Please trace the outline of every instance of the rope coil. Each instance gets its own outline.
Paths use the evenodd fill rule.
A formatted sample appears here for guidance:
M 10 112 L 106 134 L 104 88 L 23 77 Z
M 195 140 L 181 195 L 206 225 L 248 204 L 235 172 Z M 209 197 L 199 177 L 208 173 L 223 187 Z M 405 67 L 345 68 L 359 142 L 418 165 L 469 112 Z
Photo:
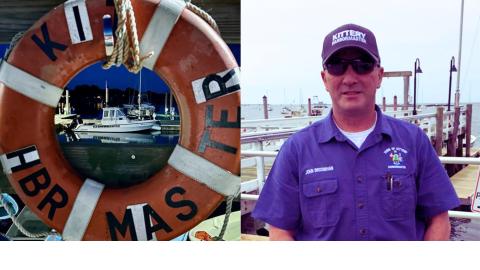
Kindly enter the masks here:
M 118 24 L 115 32 L 116 36 L 116 40 L 112 54 L 108 60 L 103 66 L 104 69 L 108 69 L 114 65 L 118 67 L 123 64 L 124 64 L 128 71 L 137 74 L 142 68 L 144 61 L 153 55 L 153 51 L 144 56 L 140 56 L 140 51 L 138 37 L 136 29 L 136 22 L 134 12 L 130 0 L 114 0 L 115 8 L 118 18 Z
M 10 42 L 9 46 L 5 52 L 4 55 L 3 60 L 9 59 L 8 58 L 11 52 L 16 45 L 23 36 L 25 32 L 26 31 L 20 31 L 22 32 L 17 32 L 12 38 Z M 1 63 L 1 59 L 0 61 Z
M 0 206 L 3 206 L 7 213 L 11 219 L 14 225 L 18 228 L 21 233 L 28 237 L 33 238 L 42 238 L 47 236 L 49 232 L 37 233 L 32 233 L 30 232 L 25 228 L 23 226 L 18 220 L 10 207 L 2 193 L 0 193 Z
M 115 33 L 116 39 L 112 55 L 108 58 L 107 62 L 103 64 L 103 69 L 108 69 L 115 65 L 117 67 L 123 64 L 127 69 L 129 71 L 136 74 L 142 69 L 144 61 L 154 55 L 152 51 L 141 57 L 136 24 L 135 15 L 130 0 L 114 0 L 115 8 L 118 18 L 118 24 Z M 200 17 L 205 21 L 220 35 L 220 31 L 214 19 L 206 12 L 197 6 L 191 3 L 190 0 L 185 0 L 186 8 Z
M 193 12 L 200 17 L 205 21 L 219 34 L 220 34 L 220 31 L 217 24 L 213 18 L 206 12 L 199 7 L 191 3 L 190 0 L 185 0 L 187 9 Z

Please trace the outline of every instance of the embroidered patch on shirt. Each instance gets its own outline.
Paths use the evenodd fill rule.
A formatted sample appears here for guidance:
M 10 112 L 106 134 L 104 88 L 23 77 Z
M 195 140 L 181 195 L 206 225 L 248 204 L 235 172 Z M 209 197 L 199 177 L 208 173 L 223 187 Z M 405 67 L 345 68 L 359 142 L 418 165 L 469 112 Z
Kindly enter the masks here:
M 397 169 L 406 169 L 405 162 L 406 156 L 408 153 L 408 151 L 400 147 L 388 147 L 384 152 L 389 158 L 392 163 L 388 165 L 389 170 L 390 169 L 392 168 Z
M 334 169 L 334 167 L 332 166 L 327 166 L 325 167 L 320 167 L 308 169 L 305 171 L 305 175 L 308 175 L 314 173 L 324 172 L 329 171 L 333 171 Z

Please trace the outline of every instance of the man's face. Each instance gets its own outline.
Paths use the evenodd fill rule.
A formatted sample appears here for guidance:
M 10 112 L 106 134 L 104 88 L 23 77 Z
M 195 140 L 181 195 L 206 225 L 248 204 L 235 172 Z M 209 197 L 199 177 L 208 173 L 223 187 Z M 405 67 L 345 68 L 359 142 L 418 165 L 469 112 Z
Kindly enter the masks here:
M 375 64 L 373 70 L 365 74 L 359 74 L 352 68 L 351 60 L 361 65 L 362 63 L 375 62 L 366 52 L 356 48 L 346 48 L 336 53 L 330 57 L 326 64 L 343 63 L 350 63 L 344 73 L 340 75 L 329 72 L 327 67 L 321 74 L 324 84 L 331 97 L 334 111 L 346 115 L 357 115 L 366 113 L 374 110 L 375 98 L 376 91 L 380 86 L 383 74 L 383 68 Z

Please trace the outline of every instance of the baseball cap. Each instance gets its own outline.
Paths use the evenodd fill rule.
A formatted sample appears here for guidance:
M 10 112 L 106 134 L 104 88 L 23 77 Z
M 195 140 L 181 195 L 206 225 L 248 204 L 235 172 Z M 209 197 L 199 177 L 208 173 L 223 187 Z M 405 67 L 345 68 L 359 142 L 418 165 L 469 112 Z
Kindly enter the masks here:
M 380 65 L 380 58 L 377 46 L 376 39 L 373 33 L 368 29 L 358 25 L 354 24 L 347 24 L 337 28 L 325 36 L 322 54 L 323 64 L 336 52 L 344 48 L 351 47 L 355 47 L 361 49 L 370 55 Z

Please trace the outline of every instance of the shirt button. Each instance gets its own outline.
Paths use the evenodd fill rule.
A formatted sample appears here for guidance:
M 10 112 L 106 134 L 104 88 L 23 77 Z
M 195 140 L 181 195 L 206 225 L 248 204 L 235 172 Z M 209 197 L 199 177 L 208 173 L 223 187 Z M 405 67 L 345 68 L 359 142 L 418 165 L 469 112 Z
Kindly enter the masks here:
M 317 187 L 316 190 L 317 193 L 320 193 L 322 191 L 320 187 Z
M 363 229 L 359 229 L 361 230 L 359 231 L 361 235 L 366 235 L 367 233 L 367 229 L 361 228 Z
M 363 181 L 363 177 L 362 176 L 358 176 L 357 178 L 357 182 L 360 183 L 364 182 Z
M 364 208 L 364 204 L 362 203 L 358 203 L 357 205 L 359 209 L 363 209 Z

